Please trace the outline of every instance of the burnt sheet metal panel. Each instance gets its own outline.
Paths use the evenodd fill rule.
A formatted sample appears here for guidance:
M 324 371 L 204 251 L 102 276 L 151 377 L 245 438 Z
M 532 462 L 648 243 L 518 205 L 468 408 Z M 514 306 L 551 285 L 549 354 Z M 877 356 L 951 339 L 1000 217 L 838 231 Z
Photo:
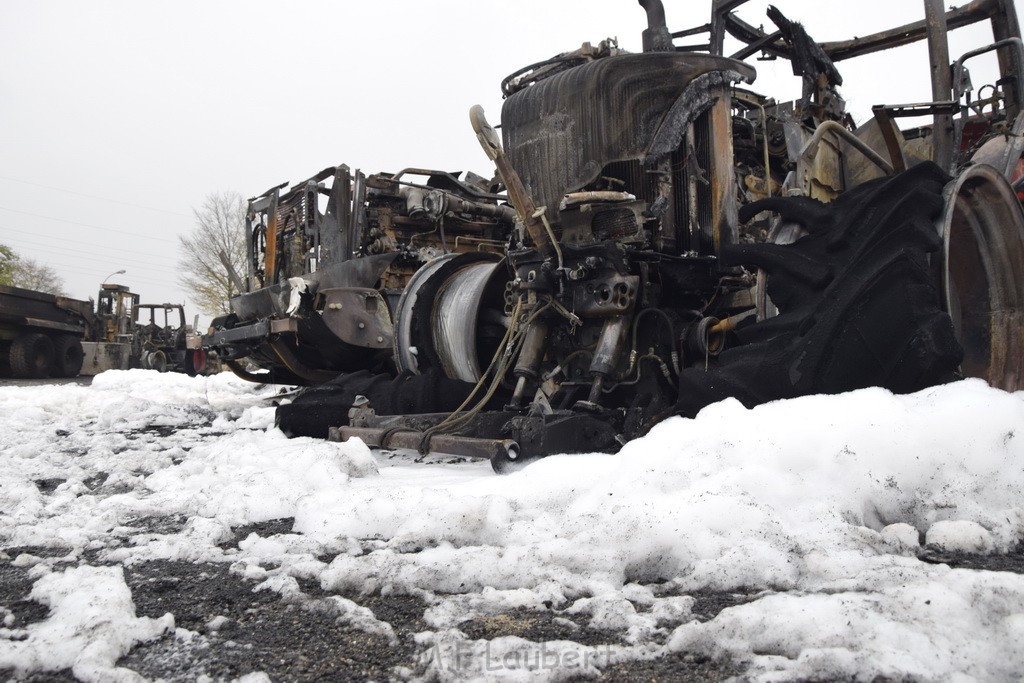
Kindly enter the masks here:
M 386 254 L 370 256 L 328 265 L 314 273 L 305 275 L 302 279 L 312 294 L 323 289 L 345 287 L 373 287 L 380 278 L 384 271 L 398 256 L 396 252 Z M 246 321 L 274 317 L 287 317 L 292 287 L 291 283 L 282 283 L 238 295 L 229 300 L 230 307 L 240 320 Z
M 604 166 L 615 161 L 643 161 L 653 153 L 666 154 L 666 133 L 673 130 L 676 146 L 686 126 L 715 100 L 711 90 L 731 82 L 754 80 L 755 69 L 739 61 L 707 55 L 666 53 L 644 53 L 605 58 L 562 72 L 508 97 L 502 108 L 503 148 L 538 206 L 547 206 L 552 219 L 563 196 L 596 180 Z
M 47 293 L 10 286 L 0 286 L 0 323 L 13 326 L 17 333 L 17 328 L 34 329 L 41 331 L 61 331 L 81 336 L 85 333 L 88 319 L 92 316 L 92 308 L 90 302 L 52 295 Z
M 84 357 L 82 368 L 79 374 L 83 376 L 93 376 L 108 370 L 124 370 L 130 367 L 130 359 L 131 345 L 124 343 L 96 342 L 82 342 Z
M 322 320 L 338 339 L 355 346 L 376 349 L 390 349 L 394 339 L 394 329 L 389 309 L 383 296 L 377 289 L 350 287 L 342 288 L 320 289 L 325 301 Z

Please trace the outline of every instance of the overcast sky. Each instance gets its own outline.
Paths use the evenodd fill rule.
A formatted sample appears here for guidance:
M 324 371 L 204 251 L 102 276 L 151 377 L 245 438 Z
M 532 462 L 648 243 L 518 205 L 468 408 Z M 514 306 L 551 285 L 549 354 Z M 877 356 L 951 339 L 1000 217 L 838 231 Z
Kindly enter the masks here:
M 0 25 L 0 242 L 57 269 L 72 296 L 88 299 L 112 271 L 128 271 L 110 280 L 129 285 L 144 301 L 185 303 L 189 319 L 198 311 L 176 282 L 177 236 L 193 229 L 192 211 L 211 191 L 236 190 L 248 198 L 284 181 L 299 181 L 340 162 L 370 172 L 416 167 L 492 172 L 469 127 L 467 109 L 480 102 L 494 124 L 501 113 L 500 79 L 523 65 L 614 35 L 627 50 L 638 51 L 646 14 L 634 0 L 461 0 L 366 2 L 174 1 L 170 2 L 2 0 L 4 20 Z M 917 46 L 839 65 L 847 84 L 842 90 L 861 120 L 875 102 L 918 102 L 930 99 L 925 48 Z M 792 19 L 801 20 L 816 40 L 828 41 L 864 34 L 923 18 L 920 0 L 862 0 L 846 3 L 817 0 L 776 0 L 774 4 Z M 768 63 L 756 62 L 760 77 L 752 88 L 782 100 L 799 96 L 798 79 Z M 665 0 L 669 28 L 675 30 L 708 22 L 710 0 Z M 952 58 L 991 36 L 987 24 L 953 33 Z M 767 23 L 764 0 L 752 0 L 738 12 L 751 24 Z M 991 62 L 980 61 L 972 70 L 975 86 L 991 81 Z

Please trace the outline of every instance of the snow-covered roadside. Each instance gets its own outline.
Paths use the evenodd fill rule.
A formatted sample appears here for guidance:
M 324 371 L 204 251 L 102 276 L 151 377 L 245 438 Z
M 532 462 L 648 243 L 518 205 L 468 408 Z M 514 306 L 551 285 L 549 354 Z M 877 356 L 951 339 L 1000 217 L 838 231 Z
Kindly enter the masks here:
M 0 542 L 4 548 L 35 546 L 69 548 L 80 568 L 25 554 L 11 559 L 34 572 L 33 598 L 51 607 L 48 620 L 0 633 L 0 670 L 68 669 L 84 680 L 109 680 L 124 651 L 173 627 L 173 618 L 137 621 L 117 566 L 156 559 L 223 562 L 264 588 L 294 596 L 300 579 L 344 595 L 408 593 L 425 600 L 427 630 L 416 637 L 422 666 L 402 673 L 454 679 L 527 673 L 543 679 L 594 672 L 610 664 L 683 652 L 728 657 L 764 679 L 857 677 L 1006 679 L 1024 669 L 1024 576 L 954 569 L 917 560 L 919 540 L 970 551 L 1006 551 L 1024 535 L 1024 394 L 1009 395 L 973 380 L 899 397 L 877 389 L 772 403 L 749 411 L 731 400 L 709 407 L 694 420 L 670 419 L 617 455 L 552 456 L 509 476 L 496 477 L 485 462 L 430 466 L 376 456 L 360 445 L 285 438 L 273 426 L 273 391 L 223 376 L 203 378 L 130 371 L 103 373 L 90 386 L 0 387 Z M 551 612 L 618 635 L 619 644 L 595 648 L 567 639 L 538 643 L 511 636 L 472 641 L 459 627 L 469 619 L 496 617 L 517 609 Z M 693 593 L 741 590 L 753 598 L 705 622 L 693 618 Z M 294 533 L 248 537 L 235 548 L 221 547 L 234 526 L 294 517 Z M 341 597 L 337 607 L 359 629 L 388 634 L 388 627 Z M 184 527 L 161 534 L 144 520 L 184 517 Z M 67 633 L 60 657 L 52 654 L 54 633 Z

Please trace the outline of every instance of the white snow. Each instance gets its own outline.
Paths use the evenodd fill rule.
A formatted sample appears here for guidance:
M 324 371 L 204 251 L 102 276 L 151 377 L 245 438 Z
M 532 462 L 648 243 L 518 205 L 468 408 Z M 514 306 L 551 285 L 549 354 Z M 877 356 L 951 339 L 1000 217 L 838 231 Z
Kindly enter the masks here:
M 920 541 L 943 551 L 1006 553 L 1024 534 L 1024 393 L 1008 394 L 971 380 L 900 397 L 879 389 L 775 402 L 749 411 L 733 400 L 710 406 L 695 419 L 671 418 L 615 455 L 553 456 L 501 478 L 486 463 L 426 464 L 374 454 L 361 444 L 285 438 L 273 425 L 275 390 L 226 377 L 197 378 L 143 371 L 101 373 L 90 386 L 0 387 L 0 542 L 3 548 L 41 546 L 70 550 L 60 558 L 26 554 L 16 560 L 36 577 L 33 597 L 51 607 L 50 617 L 13 637 L 0 628 L 0 666 L 25 671 L 67 668 L 86 679 L 129 675 L 114 664 L 134 644 L 173 627 L 173 620 L 138 620 L 119 567 L 74 566 L 88 550 L 104 562 L 129 564 L 153 559 L 220 562 L 291 601 L 303 598 L 296 579 L 316 579 L 324 589 L 346 593 L 414 593 L 427 601 L 427 631 L 416 637 L 426 675 L 449 681 L 502 674 L 540 680 L 592 674 L 606 664 L 678 652 L 727 657 L 761 680 L 850 678 L 1005 679 L 1024 669 L 1024 575 L 959 569 L 919 561 Z M 567 640 L 534 643 L 512 636 L 472 642 L 458 627 L 465 619 L 498 616 L 514 610 L 557 610 L 564 623 L 620 634 L 622 645 L 593 648 Z M 361 629 L 394 637 L 391 627 L 351 600 L 335 596 L 316 605 Z M 246 537 L 235 550 L 218 547 L 238 525 L 291 517 L 292 533 Z M 744 598 L 707 621 L 696 619 L 693 594 L 700 591 L 740 592 Z M 178 517 L 185 523 L 162 532 L 147 520 Z
M 115 667 L 116 660 L 127 653 L 135 643 L 151 640 L 174 628 L 173 616 L 169 614 L 160 619 L 136 618 L 130 592 L 124 581 L 121 568 L 80 566 L 62 571 L 41 573 L 30 594 L 31 598 L 49 607 L 51 613 L 45 621 L 30 625 L 19 633 L 5 633 L 5 638 L 13 640 L 0 650 L 0 668 L 12 668 L 22 672 L 70 669 L 79 680 L 103 682 L 144 680 L 132 671 Z
M 979 553 L 987 553 L 992 552 L 994 545 L 993 538 L 989 531 L 979 524 L 975 522 L 964 520 L 945 520 L 934 523 L 928 530 L 926 536 L 926 544 L 945 550 Z

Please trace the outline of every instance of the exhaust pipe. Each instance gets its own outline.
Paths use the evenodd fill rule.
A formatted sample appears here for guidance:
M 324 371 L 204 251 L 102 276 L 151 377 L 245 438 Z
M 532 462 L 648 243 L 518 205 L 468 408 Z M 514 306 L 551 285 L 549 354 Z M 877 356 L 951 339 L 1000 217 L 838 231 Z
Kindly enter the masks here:
M 667 28 L 664 9 L 662 0 L 639 0 L 639 4 L 644 8 L 647 14 L 648 26 L 642 33 L 642 44 L 644 52 L 674 52 L 674 47 L 671 34 Z

